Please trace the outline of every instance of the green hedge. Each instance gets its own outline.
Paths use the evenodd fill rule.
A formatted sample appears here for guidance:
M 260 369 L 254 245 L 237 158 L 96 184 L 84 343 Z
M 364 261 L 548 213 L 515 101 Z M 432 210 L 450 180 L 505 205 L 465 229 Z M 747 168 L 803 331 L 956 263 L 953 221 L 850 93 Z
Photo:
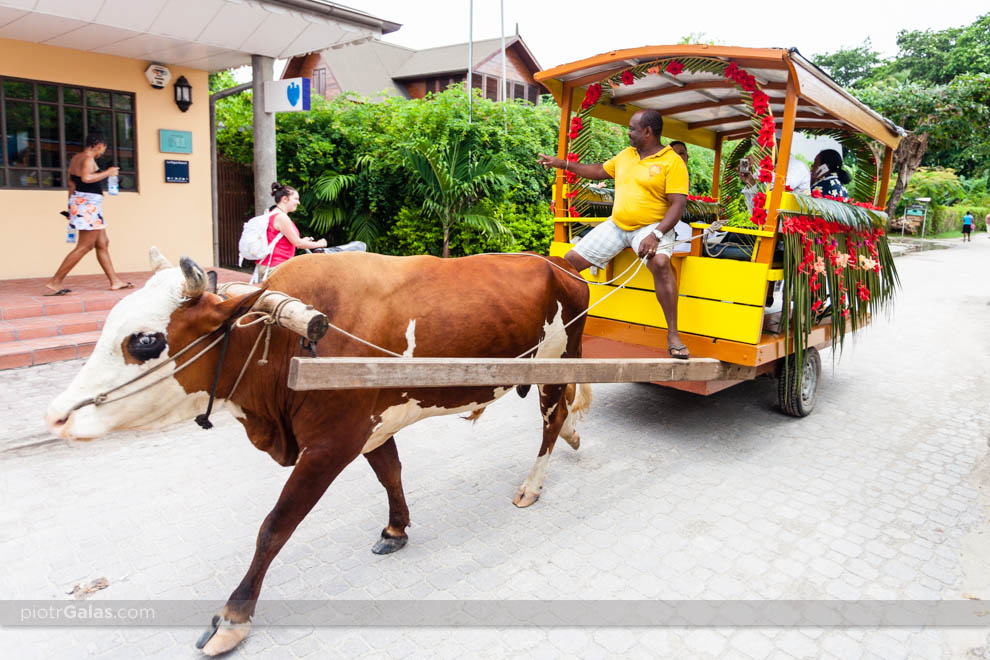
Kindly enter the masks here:
M 553 232 L 549 206 L 555 173 L 537 165 L 538 153 L 556 154 L 559 110 L 551 100 L 536 106 L 516 101 L 497 103 L 481 98 L 476 89 L 468 121 L 468 96 L 460 85 L 420 100 L 389 98 L 379 101 L 347 94 L 328 101 L 315 97 L 312 111 L 305 113 L 281 113 L 276 117 L 277 165 L 280 180 L 303 191 L 326 172 L 357 175 L 355 184 L 347 189 L 342 205 L 350 212 L 370 215 L 378 237 L 370 248 L 390 254 L 439 254 L 443 240 L 438 227 L 420 217 L 421 201 L 412 195 L 413 177 L 403 154 L 408 148 L 441 147 L 471 131 L 477 135 L 484 155 L 499 154 L 511 173 L 514 184 L 498 197 L 485 200 L 486 206 L 513 232 L 510 239 L 489 239 L 465 229 L 452 236 L 451 255 L 458 255 L 494 251 L 533 250 L 546 253 Z M 218 119 L 224 127 L 218 131 L 218 150 L 227 157 L 249 165 L 252 159 L 250 93 L 218 101 Z M 596 119 L 589 124 L 594 140 L 589 159 L 600 163 L 629 145 L 626 128 Z M 331 245 L 352 240 L 341 227 L 335 227 L 326 235 Z M 305 233 L 309 230 L 310 211 L 302 207 L 292 216 Z
M 953 231 L 962 231 L 962 218 L 969 211 L 973 211 L 974 224 L 977 231 L 987 231 L 985 217 L 990 211 L 990 207 L 986 207 L 967 205 L 958 205 L 954 206 L 937 206 L 929 211 L 929 227 L 925 232 L 932 234 Z

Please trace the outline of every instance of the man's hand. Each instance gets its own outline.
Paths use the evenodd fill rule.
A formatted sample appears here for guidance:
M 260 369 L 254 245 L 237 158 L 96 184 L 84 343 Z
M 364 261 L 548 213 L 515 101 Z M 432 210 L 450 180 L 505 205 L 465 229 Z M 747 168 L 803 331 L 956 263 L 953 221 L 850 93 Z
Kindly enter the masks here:
M 538 154 L 538 163 L 547 168 L 553 167 L 555 168 L 564 169 L 566 163 L 562 159 L 552 156 L 542 154 Z
M 652 232 L 641 240 L 637 253 L 639 257 L 648 260 L 652 259 L 655 255 L 660 242 Z

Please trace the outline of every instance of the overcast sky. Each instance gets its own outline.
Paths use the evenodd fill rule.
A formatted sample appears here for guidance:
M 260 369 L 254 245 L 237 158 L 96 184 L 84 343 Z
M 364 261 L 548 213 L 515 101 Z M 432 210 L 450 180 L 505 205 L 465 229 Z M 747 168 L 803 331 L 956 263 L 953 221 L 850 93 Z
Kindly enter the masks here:
M 543 69 L 611 50 L 645 45 L 672 44 L 689 34 L 701 32 L 709 40 L 728 45 L 758 47 L 796 47 L 806 56 L 857 46 L 869 37 L 875 50 L 890 56 L 897 54 L 896 35 L 900 29 L 940 29 L 968 24 L 990 9 L 986 0 L 903 0 L 895 3 L 883 0 L 824 0 L 786 3 L 715 0 L 689 0 L 684 2 L 632 0 L 605 1 L 577 0 L 504 0 L 506 34 L 513 33 L 518 22 L 520 33 Z M 397 32 L 385 36 L 384 40 L 417 49 L 468 41 L 468 0 L 339 0 L 343 4 L 403 25 Z M 474 40 L 500 36 L 499 0 L 474 0 Z

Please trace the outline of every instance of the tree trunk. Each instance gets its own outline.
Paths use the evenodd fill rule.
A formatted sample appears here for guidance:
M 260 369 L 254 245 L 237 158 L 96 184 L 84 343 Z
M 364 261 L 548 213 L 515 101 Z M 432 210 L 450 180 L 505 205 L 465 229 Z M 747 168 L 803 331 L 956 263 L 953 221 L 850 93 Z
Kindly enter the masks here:
M 893 155 L 893 162 L 897 175 L 896 183 L 891 193 L 886 206 L 886 211 L 889 218 L 893 218 L 895 210 L 903 195 L 910 178 L 917 170 L 928 146 L 928 132 L 918 134 L 910 134 L 904 137 Z
M 445 226 L 443 230 L 443 239 L 442 258 L 449 258 L 449 228 Z

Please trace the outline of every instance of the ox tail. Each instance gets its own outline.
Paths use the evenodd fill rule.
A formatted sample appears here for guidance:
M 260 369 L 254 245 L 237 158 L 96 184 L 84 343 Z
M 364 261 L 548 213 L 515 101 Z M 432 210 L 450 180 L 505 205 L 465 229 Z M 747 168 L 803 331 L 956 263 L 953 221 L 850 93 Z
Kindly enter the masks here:
M 520 385 L 516 386 L 516 390 L 521 399 L 526 397 L 530 391 L 531 385 L 527 384 L 528 385 Z
M 569 384 L 564 394 L 568 403 L 568 409 L 569 415 L 576 415 L 577 419 L 583 419 L 590 409 L 592 401 L 592 389 L 589 383 Z

